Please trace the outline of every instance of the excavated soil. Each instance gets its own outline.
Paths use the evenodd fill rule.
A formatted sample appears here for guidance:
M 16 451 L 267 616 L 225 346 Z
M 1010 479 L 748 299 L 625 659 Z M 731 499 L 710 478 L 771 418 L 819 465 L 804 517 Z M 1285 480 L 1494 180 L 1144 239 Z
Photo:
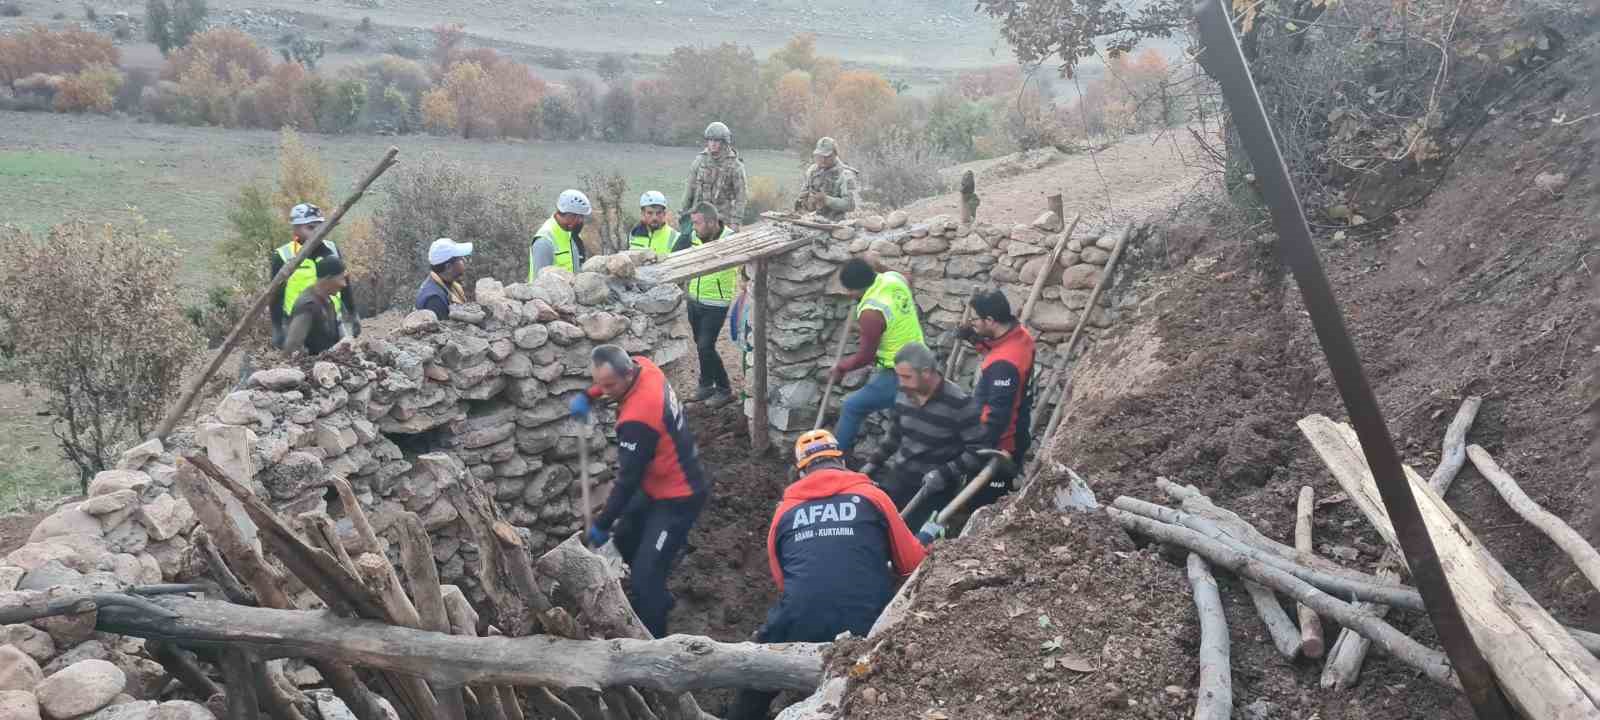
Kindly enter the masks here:
M 1317 240 L 1328 274 L 1402 457 L 1426 475 L 1437 464 L 1440 440 L 1463 396 L 1485 399 L 1468 441 L 1486 448 L 1534 499 L 1595 540 L 1600 519 L 1586 475 L 1586 377 L 1595 367 L 1597 343 L 1590 304 L 1600 197 L 1592 168 L 1600 122 L 1551 123 L 1560 110 L 1600 106 L 1600 55 L 1591 41 L 1518 87 L 1455 163 L 1437 192 L 1382 233 Z M 1353 567 L 1371 568 L 1384 544 L 1332 481 L 1294 424 L 1310 412 L 1347 419 L 1292 279 L 1278 273 L 1269 242 L 1216 239 L 1204 223 L 1168 231 L 1170 268 L 1133 288 L 1140 302 L 1085 359 L 1086 368 L 1141 367 L 1137 383 L 1113 371 L 1081 377 L 1077 404 L 1050 456 L 1085 475 L 1104 505 L 1121 493 L 1165 503 L 1153 482 L 1158 475 L 1198 486 L 1275 538 L 1291 540 L 1296 492 L 1305 484 L 1330 501 L 1314 518 L 1317 549 Z M 937 545 L 907 620 L 888 634 L 877 661 L 849 685 L 844 715 L 854 718 L 1173 718 L 1191 713 L 1197 679 L 1198 627 L 1180 556 L 1140 548 L 1101 515 L 1063 514 L 1050 502 L 1059 481 L 1043 477 L 1014 520 L 989 534 Z M 1472 713 L 1458 693 L 1439 687 L 1375 650 L 1358 687 L 1341 693 L 1318 687 L 1322 661 L 1285 661 L 1275 653 L 1237 580 L 1219 576 L 1231 637 L 1235 718 L 1469 718 Z M 1446 498 L 1489 550 L 1557 619 L 1586 629 L 1600 626 L 1595 592 L 1549 540 L 1520 520 L 1468 464 Z M 1438 646 L 1422 614 L 1394 612 L 1389 621 L 1423 643 Z M 845 667 L 865 650 L 859 644 L 836 652 L 832 662 Z

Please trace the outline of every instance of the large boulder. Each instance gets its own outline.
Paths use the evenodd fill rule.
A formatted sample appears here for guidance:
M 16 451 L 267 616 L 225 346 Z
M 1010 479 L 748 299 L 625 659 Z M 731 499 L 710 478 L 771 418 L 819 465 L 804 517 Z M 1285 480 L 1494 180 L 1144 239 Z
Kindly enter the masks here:
M 55 653 L 56 649 L 53 641 L 46 632 L 25 624 L 0 626 L 0 643 L 19 649 L 37 662 L 42 663 L 48 662 Z
M 36 543 L 58 536 L 79 534 L 100 535 L 102 530 L 99 519 L 81 509 L 79 504 L 74 503 L 62 507 L 39 523 L 30 534 L 27 542 Z
M 40 710 L 36 699 L 32 692 L 16 690 L 0 691 L 0 720 L 41 720 Z
M 36 687 L 35 694 L 43 711 L 52 718 L 75 718 L 103 708 L 124 689 L 126 677 L 122 670 L 106 660 L 89 659 L 74 664 L 47 678 Z

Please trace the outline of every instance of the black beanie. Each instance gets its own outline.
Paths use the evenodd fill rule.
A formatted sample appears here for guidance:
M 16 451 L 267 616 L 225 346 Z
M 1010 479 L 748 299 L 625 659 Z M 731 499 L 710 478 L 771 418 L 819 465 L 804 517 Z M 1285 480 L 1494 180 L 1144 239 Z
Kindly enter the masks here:
M 341 258 L 337 256 L 328 256 L 317 261 L 316 266 L 317 270 L 316 275 L 319 280 L 336 276 L 346 272 L 346 267 Z

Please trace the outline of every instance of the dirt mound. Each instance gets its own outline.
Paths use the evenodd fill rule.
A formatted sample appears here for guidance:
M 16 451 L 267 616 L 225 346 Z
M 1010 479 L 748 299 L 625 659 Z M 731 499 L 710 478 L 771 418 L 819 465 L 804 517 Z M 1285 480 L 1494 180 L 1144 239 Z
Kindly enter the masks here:
M 1592 39 L 1516 89 L 1451 169 L 1436 193 L 1386 233 L 1318 240 L 1323 260 L 1403 458 L 1426 474 L 1437 463 L 1439 442 L 1462 397 L 1473 393 L 1485 399 L 1468 441 L 1484 446 L 1540 502 L 1592 537 L 1600 527 L 1600 512 L 1584 484 L 1584 382 L 1596 342 L 1588 298 L 1600 203 L 1592 163 L 1600 122 L 1552 123 L 1550 117 L 1600 106 L 1600 55 Z M 908 620 L 893 631 L 880 663 L 848 689 L 846 716 L 877 718 L 1042 717 L 1183 717 L 1192 707 L 1199 630 L 1179 559 L 1130 548 L 1123 533 L 1103 520 L 1059 513 L 1045 500 L 1032 500 L 1010 525 L 938 548 Z M 1087 369 L 1133 359 L 1148 376 L 1133 384 L 1113 373 L 1085 372 L 1054 457 L 1087 477 L 1104 504 L 1122 493 L 1159 501 L 1156 476 L 1194 484 L 1274 538 L 1292 538 L 1295 494 L 1303 484 L 1328 497 L 1338 490 L 1294 425 L 1313 412 L 1345 417 L 1293 282 L 1274 267 L 1270 244 L 1247 238 L 1169 246 L 1171 267 L 1132 290 L 1140 300 L 1133 323 L 1120 324 L 1085 360 Z M 1277 656 L 1237 579 L 1219 576 L 1230 629 L 1236 717 L 1357 718 L 1471 717 L 1459 694 L 1426 681 L 1378 652 L 1369 656 L 1360 686 L 1344 693 L 1320 689 L 1321 661 L 1287 662 Z M 1518 519 L 1469 465 L 1460 475 L 1447 500 L 1516 578 L 1560 620 L 1592 628 L 1596 593 L 1547 539 Z M 1347 501 L 1318 509 L 1315 531 L 1319 549 L 1355 550 L 1354 567 L 1371 568 L 1385 546 Z M 1389 621 L 1424 644 L 1438 646 L 1424 615 L 1394 612 Z M 1090 672 L 1061 668 L 1067 652 Z M 1215 234 L 1203 227 L 1174 229 L 1187 236 Z

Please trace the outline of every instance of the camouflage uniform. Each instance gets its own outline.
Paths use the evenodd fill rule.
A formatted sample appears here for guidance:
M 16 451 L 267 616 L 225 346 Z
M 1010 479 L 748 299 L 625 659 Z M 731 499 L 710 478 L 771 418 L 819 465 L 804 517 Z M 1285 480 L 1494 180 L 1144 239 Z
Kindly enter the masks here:
M 825 205 L 815 211 L 820 215 L 832 220 L 842 219 L 850 211 L 860 206 L 858 172 L 852 167 L 839 160 L 831 168 L 823 169 L 814 163 L 808 167 L 801 190 L 801 197 L 796 200 L 795 211 L 808 211 L 803 205 L 805 194 L 809 192 L 820 193 L 825 196 Z
M 716 207 L 725 225 L 742 225 L 748 197 L 746 177 L 744 167 L 735 150 L 729 147 L 724 149 L 720 158 L 713 158 L 707 150 L 702 150 L 693 162 L 681 205 L 685 215 L 700 202 L 708 202 Z

